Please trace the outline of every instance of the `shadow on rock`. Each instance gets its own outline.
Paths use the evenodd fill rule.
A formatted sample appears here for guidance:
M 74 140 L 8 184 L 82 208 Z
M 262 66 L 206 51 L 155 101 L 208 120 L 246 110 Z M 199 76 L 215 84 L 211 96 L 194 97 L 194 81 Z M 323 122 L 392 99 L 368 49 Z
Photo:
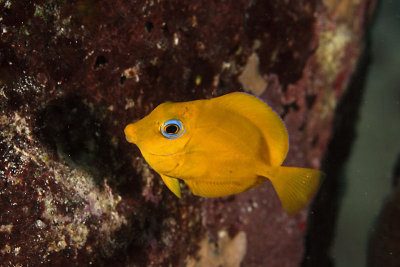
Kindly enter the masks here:
M 43 109 L 39 112 L 38 117 L 37 126 L 35 132 L 41 142 L 49 147 L 54 153 L 58 160 L 63 161 L 72 168 L 80 169 L 85 171 L 93 177 L 98 185 L 102 185 L 104 179 L 107 178 L 109 183 L 112 187 L 122 188 L 125 193 L 127 185 L 131 196 L 139 192 L 141 182 L 132 166 L 130 158 L 122 150 L 117 137 L 108 133 L 106 126 L 106 118 L 102 118 L 103 112 L 89 106 L 78 96 L 69 96 L 52 101 Z

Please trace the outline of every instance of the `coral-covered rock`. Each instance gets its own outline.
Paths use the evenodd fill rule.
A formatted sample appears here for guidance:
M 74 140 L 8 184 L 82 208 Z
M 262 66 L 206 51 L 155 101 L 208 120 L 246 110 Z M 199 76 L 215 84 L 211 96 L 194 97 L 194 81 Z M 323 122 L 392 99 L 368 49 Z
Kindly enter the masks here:
M 318 168 L 330 137 L 333 112 L 347 86 L 363 48 L 365 22 L 373 6 L 369 0 L 347 1 L 244 1 L 115 1 L 1 0 L 0 29 L 0 262 L 5 265 L 73 264 L 80 265 L 113 263 L 122 265 L 153 266 L 209 266 L 213 265 L 234 266 L 297 266 L 302 259 L 307 216 L 306 209 L 293 217 L 284 212 L 270 183 L 245 193 L 225 198 L 209 199 L 194 197 L 186 187 L 181 200 L 172 195 L 155 172 L 144 162 L 137 148 L 127 143 L 123 134 L 124 125 L 147 114 L 159 103 L 212 97 L 238 90 L 248 91 L 264 99 L 283 116 L 289 132 L 291 148 L 285 164 Z

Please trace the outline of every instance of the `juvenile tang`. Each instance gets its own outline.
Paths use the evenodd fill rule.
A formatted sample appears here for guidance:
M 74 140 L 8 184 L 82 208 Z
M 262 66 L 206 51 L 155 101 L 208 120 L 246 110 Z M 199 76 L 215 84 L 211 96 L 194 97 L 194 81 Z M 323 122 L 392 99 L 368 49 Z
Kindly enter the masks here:
M 235 92 L 211 99 L 176 103 L 168 102 L 159 105 L 148 115 L 137 122 L 127 125 L 124 131 L 127 141 L 137 145 L 145 159 L 154 170 L 159 173 L 166 185 L 176 196 L 181 197 L 179 180 L 183 180 L 188 186 L 193 194 L 208 197 L 220 197 L 243 192 L 259 185 L 267 179 L 271 181 L 284 208 L 288 214 L 294 214 L 306 205 L 318 189 L 323 173 L 318 170 L 302 168 L 281 166 L 287 154 L 289 146 L 287 129 L 278 114 L 260 99 L 247 93 Z

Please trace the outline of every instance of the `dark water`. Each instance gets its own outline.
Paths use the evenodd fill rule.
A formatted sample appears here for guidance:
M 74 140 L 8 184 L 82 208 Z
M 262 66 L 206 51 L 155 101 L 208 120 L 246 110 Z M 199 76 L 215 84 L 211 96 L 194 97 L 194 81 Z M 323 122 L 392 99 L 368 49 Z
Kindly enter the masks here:
M 385 200 L 392 190 L 393 169 L 397 158 L 400 154 L 400 0 L 383 0 L 378 8 L 376 19 L 371 32 L 371 48 L 372 60 L 369 71 L 366 90 L 363 98 L 357 130 L 358 136 L 356 140 L 344 174 L 346 186 L 339 215 L 334 244 L 331 253 L 337 266 L 343 267 L 352 266 L 366 266 L 368 239 L 374 228 L 374 224 Z

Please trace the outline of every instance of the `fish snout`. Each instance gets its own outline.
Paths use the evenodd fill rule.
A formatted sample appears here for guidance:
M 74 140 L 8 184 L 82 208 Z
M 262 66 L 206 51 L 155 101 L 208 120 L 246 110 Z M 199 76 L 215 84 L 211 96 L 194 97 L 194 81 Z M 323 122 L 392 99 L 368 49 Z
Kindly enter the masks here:
M 127 141 L 131 143 L 136 143 L 137 141 L 137 137 L 135 129 L 135 125 L 133 124 L 129 124 L 125 127 L 124 131 L 125 135 Z

